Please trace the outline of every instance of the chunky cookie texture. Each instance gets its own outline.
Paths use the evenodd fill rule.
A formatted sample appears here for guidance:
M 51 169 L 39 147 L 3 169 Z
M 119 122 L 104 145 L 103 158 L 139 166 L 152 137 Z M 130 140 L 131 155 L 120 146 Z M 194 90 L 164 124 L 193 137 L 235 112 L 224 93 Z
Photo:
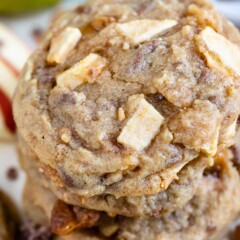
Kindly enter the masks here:
M 232 167 L 231 163 L 222 161 L 222 160 L 209 171 L 205 171 L 203 180 L 199 186 L 196 194 L 189 203 L 182 208 L 172 214 L 166 215 L 159 219 L 133 219 L 126 219 L 122 222 L 122 226 L 117 239 L 133 240 L 137 239 L 142 240 L 146 239 L 153 240 L 169 240 L 174 239 L 179 240 L 184 239 L 189 240 L 193 239 L 202 240 L 224 239 L 223 236 L 227 230 L 231 221 L 235 218 L 240 206 L 238 200 L 240 196 L 235 184 L 239 185 L 239 176 L 235 168 Z
M 79 198 L 77 194 L 73 193 L 63 186 L 60 178 L 56 174 L 54 180 L 55 184 L 51 184 L 44 175 L 43 172 L 48 176 L 54 173 L 54 169 L 47 168 L 40 163 L 38 158 L 28 145 L 23 140 L 19 135 L 19 153 L 21 165 L 31 179 L 36 179 L 40 185 L 46 186 L 53 191 L 53 193 L 65 202 L 90 209 L 94 208 L 94 209 L 107 212 L 111 216 L 118 214 L 128 216 L 136 216 L 141 217 L 146 216 L 157 217 L 174 211 L 179 208 L 182 208 L 194 195 L 203 177 L 204 170 L 209 163 L 209 159 L 207 158 L 200 161 L 194 161 L 186 165 L 177 177 L 176 173 L 178 172 L 178 167 L 169 174 L 174 174 L 171 176 L 165 171 L 165 177 L 173 180 L 166 190 L 163 190 L 154 195 L 132 196 L 115 198 L 116 197 L 109 194 L 104 196 L 83 197 Z M 108 180 L 116 179 L 120 176 L 114 174 Z M 70 187 L 72 183 L 70 179 L 66 179 Z M 49 204 L 46 204 L 46 208 L 49 209 Z
M 29 60 L 22 74 L 14 100 L 14 115 L 21 136 L 37 157 L 39 163 L 52 187 L 61 199 L 82 206 L 106 211 L 112 214 L 122 214 L 127 216 L 152 215 L 156 207 L 149 199 L 164 195 L 173 184 L 178 184 L 184 171 L 193 164 L 199 163 L 201 167 L 196 167 L 196 172 L 201 173 L 217 152 L 232 145 L 238 116 L 240 112 L 240 81 L 239 70 L 240 34 L 233 25 L 220 16 L 211 4 L 202 0 L 188 0 L 184 1 L 168 0 L 159 1 L 133 0 L 97 0 L 59 16 L 51 26 L 41 46 Z M 147 206 L 141 213 L 141 203 L 138 208 L 136 203 L 144 198 Z M 166 203 L 161 200 L 152 200 L 162 206 Z M 170 204 L 167 211 L 171 212 L 176 209 Z M 130 208 L 125 206 L 131 200 Z
M 101 239 L 108 240 L 112 239 L 131 240 L 143 240 L 147 239 L 152 240 L 170 240 L 174 239 L 179 240 L 185 239 L 189 240 L 196 239 L 196 240 L 223 239 L 224 231 L 223 231 L 236 216 L 239 210 L 240 206 L 239 202 L 240 196 L 238 189 L 240 185 L 239 174 L 232 165 L 230 159 L 224 154 L 216 160 L 216 164 L 211 168 L 205 171 L 196 192 L 189 202 L 184 207 L 177 210 L 170 214 L 166 214 L 159 218 L 128 218 L 121 216 L 112 217 L 106 216 L 103 212 L 99 212 L 99 216 L 97 224 L 92 228 L 84 228 L 76 230 L 65 236 L 61 235 L 54 238 L 58 240 L 63 239 L 71 240 L 87 239 L 92 240 Z M 24 200 L 27 216 L 36 222 L 50 226 L 50 221 L 51 215 L 57 222 L 56 208 L 59 207 L 59 202 L 47 187 L 43 187 L 40 181 L 36 181 L 36 175 L 33 179 L 34 173 L 29 170 L 30 175 L 26 185 L 24 196 Z M 69 214 L 66 214 L 66 210 L 62 211 L 59 210 L 60 215 L 58 221 L 62 223 L 75 220 L 75 214 L 81 213 L 82 210 L 70 205 L 64 204 L 64 208 L 75 209 L 73 218 L 69 218 Z M 92 218 L 86 217 L 89 216 L 89 210 L 84 210 L 82 220 L 86 224 L 92 224 Z M 92 213 L 93 216 L 97 213 Z

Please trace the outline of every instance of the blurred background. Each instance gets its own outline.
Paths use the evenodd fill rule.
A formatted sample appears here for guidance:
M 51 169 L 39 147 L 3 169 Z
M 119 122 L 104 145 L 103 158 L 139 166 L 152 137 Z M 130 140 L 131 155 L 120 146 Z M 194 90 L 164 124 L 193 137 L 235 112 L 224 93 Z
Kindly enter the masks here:
M 30 49 L 34 49 L 36 46 L 36 41 L 39 36 L 41 31 L 44 31 L 46 28 L 54 12 L 55 12 L 61 9 L 70 8 L 74 7 L 76 5 L 84 2 L 84 0 L 40 0 L 36 1 L 32 0 L 0 0 L 0 21 L 8 26 L 18 35 L 23 39 Z M 212 0 L 212 1 L 222 13 L 222 14 L 226 16 L 237 25 L 240 27 L 240 0 Z M 25 14 L 22 13 L 25 12 Z
M 54 14 L 63 9 L 73 8 L 75 6 L 84 2 L 84 0 L 36 0 L 38 1 L 30 0 L 0 0 L 0 21 L 11 29 L 27 44 L 30 49 L 34 49 L 36 46 L 36 40 L 39 40 L 40 33 L 46 29 L 50 21 Z M 14 4 L 17 4 L 17 8 L 14 7 Z M 5 8 L 4 2 L 6 2 L 6 6 Z M 13 4 L 9 4 L 10 1 Z M 21 3 L 24 2 L 24 4 Z

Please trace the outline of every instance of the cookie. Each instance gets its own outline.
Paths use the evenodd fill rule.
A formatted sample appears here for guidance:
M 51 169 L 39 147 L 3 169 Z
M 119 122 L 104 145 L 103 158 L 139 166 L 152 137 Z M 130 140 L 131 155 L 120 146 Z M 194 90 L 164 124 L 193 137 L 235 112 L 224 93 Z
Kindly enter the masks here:
M 47 234 L 51 236 L 50 222 L 51 214 L 52 209 L 57 199 L 48 189 L 43 187 L 33 180 L 29 178 L 28 180 L 35 184 L 26 184 L 24 191 L 23 199 L 24 209 L 26 215 L 28 219 L 28 224 L 25 224 L 25 230 L 28 234 L 27 239 L 31 237 L 31 234 L 35 234 L 38 233 L 40 237 Z M 80 239 L 89 240 L 101 240 L 102 237 L 94 235 L 90 232 L 84 230 L 80 232 L 79 231 L 73 232 L 65 236 L 57 236 L 53 239 L 60 240 L 76 240 L 74 239 L 82 240 Z M 35 227 L 35 231 L 27 230 L 32 228 L 32 226 L 38 226 L 38 228 Z M 39 231 L 39 229 L 43 229 L 46 231 Z M 40 199 L 39 196 L 43 196 Z
M 125 213 L 125 202 L 117 204 L 115 199 L 126 198 L 132 199 L 145 198 L 166 191 L 180 174 L 181 170 L 191 162 L 213 157 L 219 149 L 227 148 L 233 144 L 236 123 L 240 110 L 239 78 L 240 72 L 240 35 L 234 26 L 218 14 L 214 7 L 205 0 L 174 1 L 119 0 L 115 1 L 99 0 L 87 4 L 65 13 L 52 24 L 42 44 L 29 60 L 22 73 L 14 99 L 14 115 L 20 134 L 38 157 L 49 180 L 58 189 L 60 184 L 64 190 L 57 193 L 61 199 L 72 199 L 72 195 L 79 199 L 97 199 L 84 204 L 98 210 L 107 210 L 104 196 L 109 196 L 113 208 L 112 212 L 132 216 L 133 212 Z M 148 214 L 150 209 L 143 209 L 143 213 L 135 215 Z
M 63 186 L 58 178 L 54 180 L 56 184 L 50 184 L 46 176 L 47 176 L 51 173 L 51 169 L 47 169 L 42 166 L 39 160 L 29 146 L 28 147 L 20 135 L 18 137 L 19 141 L 18 142 L 19 156 L 21 164 L 25 171 L 32 179 L 36 179 L 44 185 L 49 186 L 54 193 L 61 199 L 66 202 L 82 207 L 106 212 L 110 215 L 115 215 L 117 214 L 131 217 L 150 216 L 157 217 L 157 216 L 172 212 L 179 208 L 183 207 L 194 195 L 196 193 L 199 183 L 202 181 L 204 169 L 208 166 L 210 159 L 197 159 L 186 165 L 179 174 L 178 178 L 173 181 L 167 189 L 154 195 L 149 195 L 133 197 L 126 197 L 116 198 L 110 195 L 105 195 L 97 197 L 83 198 L 80 199 L 77 195 L 69 191 Z M 47 207 L 50 204 L 46 204 Z
M 240 200 L 240 194 L 238 190 L 240 182 L 238 173 L 229 160 L 223 158 L 218 160 L 214 167 L 209 169 L 204 172 L 204 176 L 194 197 L 182 208 L 170 214 L 166 214 L 159 218 L 127 218 L 122 216 L 108 217 L 103 212 L 99 212 L 100 217 L 98 222 L 94 227 L 89 229 L 76 230 L 70 235 L 73 239 L 86 239 L 83 237 L 89 237 L 89 239 L 114 239 L 129 240 L 142 239 L 157 240 L 162 239 L 166 240 L 171 239 L 193 239 L 200 240 L 219 239 L 225 234 L 225 230 L 229 225 L 231 221 L 235 219 L 240 209 L 239 198 Z M 61 223 L 69 222 L 69 217 L 59 204 L 57 199 L 48 188 L 44 187 L 35 179 L 30 178 L 27 182 L 24 196 L 25 208 L 30 218 L 35 221 L 42 224 L 53 224 L 53 219 Z M 56 211 L 59 206 L 61 208 Z M 64 211 L 64 215 L 60 214 Z M 60 217 L 58 221 L 56 217 Z
M 238 175 L 237 171 L 227 162 L 221 171 L 222 166 L 216 165 L 216 171 L 205 172 L 205 176 L 203 182 L 200 184 L 195 196 L 184 208 L 172 214 L 163 216 L 160 221 L 156 220 L 147 221 L 145 220 L 137 219 L 133 221 L 129 219 L 125 222 L 119 237 L 121 239 L 162 239 L 166 240 L 175 239 L 194 239 L 198 240 L 207 239 L 221 239 L 221 235 L 225 234 L 230 224 L 236 217 L 239 211 L 239 204 L 237 199 L 239 198 L 239 192 L 237 189 L 235 184 L 239 185 Z M 162 231 L 163 225 L 166 230 Z

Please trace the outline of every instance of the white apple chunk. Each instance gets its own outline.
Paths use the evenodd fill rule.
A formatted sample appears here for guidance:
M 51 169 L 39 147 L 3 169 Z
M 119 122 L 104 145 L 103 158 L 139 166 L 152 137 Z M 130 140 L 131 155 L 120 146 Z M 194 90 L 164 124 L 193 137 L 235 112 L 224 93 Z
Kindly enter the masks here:
M 142 150 L 149 145 L 151 141 L 155 136 L 159 130 L 162 124 L 164 119 L 162 115 L 149 103 L 144 99 L 143 95 L 134 95 L 129 98 L 128 102 L 130 113 L 133 112 L 126 124 L 122 130 L 117 140 L 120 143 L 127 147 L 131 148 L 137 151 L 141 151 Z
M 52 39 L 51 44 L 50 50 L 48 55 L 47 60 L 50 63 L 55 63 L 59 64 L 64 62 L 66 59 L 70 51 L 74 49 L 75 45 L 76 46 L 82 35 L 79 29 L 78 28 L 68 27 L 67 28 L 63 30 L 60 34 L 56 36 Z
M 134 20 L 130 22 L 124 23 L 120 23 L 116 24 L 116 29 L 117 31 L 128 39 L 134 44 L 136 44 L 136 45 L 149 40 L 153 37 L 176 25 L 178 21 L 168 19 L 162 20 L 157 20 L 143 19 L 141 20 Z
M 238 46 L 227 39 L 222 35 L 218 33 L 210 27 L 206 27 L 205 29 L 201 31 L 197 38 L 198 43 L 199 45 L 199 49 L 207 59 L 208 66 L 212 68 L 216 68 L 220 70 L 221 70 L 223 66 L 228 72 L 228 70 L 232 71 L 239 76 L 240 76 L 240 49 Z

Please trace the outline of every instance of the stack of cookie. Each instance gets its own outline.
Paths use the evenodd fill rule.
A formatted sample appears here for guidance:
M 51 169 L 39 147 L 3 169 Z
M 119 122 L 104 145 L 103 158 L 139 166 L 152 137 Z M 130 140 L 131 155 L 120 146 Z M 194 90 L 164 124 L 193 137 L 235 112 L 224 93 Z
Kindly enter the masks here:
M 20 219 L 18 215 L 18 212 L 16 208 L 8 196 L 0 190 L 0 239 L 3 240 L 8 240 L 17 239 L 21 240 L 22 239 L 19 234 L 19 231 Z
M 233 25 L 217 13 L 214 7 L 205 0 L 162 0 L 96 0 L 79 7 L 58 17 L 50 27 L 42 44 L 29 60 L 21 76 L 14 100 L 14 114 L 19 134 L 19 153 L 22 164 L 28 176 L 24 195 L 25 209 L 29 218 L 40 224 L 49 226 L 56 239 L 67 239 L 176 240 L 180 239 L 189 240 L 219 239 L 240 211 L 240 182 L 238 172 L 232 161 L 233 155 L 230 147 L 234 145 L 234 140 L 240 108 L 240 34 Z

